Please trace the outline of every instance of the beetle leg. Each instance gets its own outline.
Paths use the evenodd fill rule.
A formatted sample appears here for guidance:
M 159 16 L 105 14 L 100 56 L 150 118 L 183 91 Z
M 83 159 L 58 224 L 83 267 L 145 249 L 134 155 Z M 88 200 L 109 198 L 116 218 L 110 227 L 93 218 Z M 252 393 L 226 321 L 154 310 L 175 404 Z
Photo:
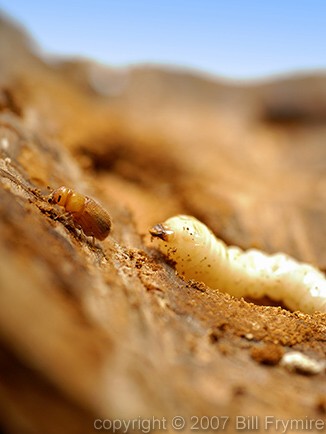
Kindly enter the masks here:
M 78 238 L 82 241 L 86 240 L 85 239 L 83 230 L 81 226 L 76 224 L 75 222 L 74 224 Z
M 66 213 L 63 213 L 59 215 L 58 215 L 52 219 L 55 221 L 60 220 L 58 219 L 63 218 L 65 219 L 69 217 L 71 218 L 71 214 L 68 212 L 64 212 Z

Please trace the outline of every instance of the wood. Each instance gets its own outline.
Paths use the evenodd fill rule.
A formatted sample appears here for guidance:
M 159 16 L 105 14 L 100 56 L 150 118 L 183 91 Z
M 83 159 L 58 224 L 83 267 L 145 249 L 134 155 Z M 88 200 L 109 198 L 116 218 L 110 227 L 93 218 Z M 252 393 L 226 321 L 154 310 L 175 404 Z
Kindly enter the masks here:
M 307 315 L 288 312 L 280 307 L 258 306 L 206 287 L 199 282 L 181 280 L 161 255 L 151 247 L 148 228 L 177 213 L 191 214 L 207 223 L 220 238 L 245 248 L 255 246 L 270 252 L 280 250 L 325 269 L 325 227 L 326 77 L 296 78 L 247 87 L 232 86 L 184 73 L 150 69 L 133 69 L 120 78 L 122 92 L 114 97 L 107 92 L 113 85 L 111 69 L 106 72 L 106 97 L 93 85 L 88 72 L 99 73 L 98 65 L 91 63 L 46 63 L 31 50 L 23 33 L 5 20 L 0 21 L 0 39 L 9 42 L 0 46 L 0 258 L 0 413 L 3 433 L 92 433 L 95 419 L 167 418 L 167 432 L 172 432 L 172 418 L 177 415 L 185 416 L 189 432 L 194 416 L 229 416 L 225 432 L 234 432 L 238 415 L 256 415 L 262 423 L 267 414 L 283 419 L 325 419 L 326 386 L 324 373 L 310 377 L 288 372 L 277 363 L 282 354 L 291 349 L 302 352 L 319 361 L 326 357 L 326 314 Z M 112 217 L 112 233 L 101 243 L 80 238 L 73 224 L 59 216 L 60 210 L 46 201 L 49 190 L 64 185 L 100 201 Z

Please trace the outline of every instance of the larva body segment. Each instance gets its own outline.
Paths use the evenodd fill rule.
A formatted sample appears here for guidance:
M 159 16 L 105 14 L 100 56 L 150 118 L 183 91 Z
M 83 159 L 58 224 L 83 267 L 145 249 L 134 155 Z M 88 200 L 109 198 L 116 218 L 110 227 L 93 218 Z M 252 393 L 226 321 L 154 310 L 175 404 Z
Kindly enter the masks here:
M 76 227 L 81 228 L 85 235 L 94 237 L 100 240 L 104 240 L 109 234 L 111 227 L 111 218 L 105 209 L 93 199 L 76 192 L 69 188 L 62 186 L 51 193 L 49 200 L 49 202 L 57 204 L 65 208 L 65 210 L 71 217 Z
M 203 282 L 209 286 L 229 293 L 237 297 L 246 297 L 259 298 L 266 296 L 276 301 L 281 301 L 292 310 L 300 310 L 307 313 L 312 313 L 316 311 L 326 312 L 326 281 L 324 275 L 312 266 L 307 264 L 302 264 L 285 254 L 281 253 L 270 255 L 254 249 L 243 251 L 237 247 L 227 247 L 224 242 L 216 238 L 212 232 L 202 223 L 193 217 L 180 215 L 153 227 L 150 232 L 158 241 L 158 248 L 174 262 L 177 270 L 185 279 L 195 279 Z

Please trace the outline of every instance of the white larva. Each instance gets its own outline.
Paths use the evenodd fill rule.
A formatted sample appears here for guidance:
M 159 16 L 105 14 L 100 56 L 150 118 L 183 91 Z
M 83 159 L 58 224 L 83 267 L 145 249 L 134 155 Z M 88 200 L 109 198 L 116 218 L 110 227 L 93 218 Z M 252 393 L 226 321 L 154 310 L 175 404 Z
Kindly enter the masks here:
M 299 310 L 310 314 L 316 311 L 326 312 L 326 280 L 324 274 L 319 271 L 311 265 L 299 262 L 287 255 L 282 253 L 270 255 L 255 249 L 244 251 L 237 247 L 229 247 L 222 241 L 216 238 L 206 225 L 191 216 L 179 215 L 166 220 L 164 223 L 156 225 L 150 229 L 150 233 L 157 241 L 159 250 L 175 263 L 176 271 L 186 279 L 193 279 L 204 282 L 207 286 L 221 290 L 237 297 L 249 297 L 257 299 L 266 296 L 275 301 L 282 302 L 291 310 Z

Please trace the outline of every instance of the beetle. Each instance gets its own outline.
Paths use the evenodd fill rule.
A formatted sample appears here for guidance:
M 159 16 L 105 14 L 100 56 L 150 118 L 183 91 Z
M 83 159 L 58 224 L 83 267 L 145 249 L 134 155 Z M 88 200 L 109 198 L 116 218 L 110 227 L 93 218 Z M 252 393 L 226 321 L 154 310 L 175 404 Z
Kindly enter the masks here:
M 82 230 L 85 235 L 93 237 L 93 243 L 94 241 L 94 237 L 102 241 L 107 237 L 110 232 L 112 223 L 111 224 L 111 219 L 108 213 L 101 205 L 91 198 L 75 191 L 65 186 L 61 186 L 53 191 L 48 199 L 49 203 L 56 204 L 64 208 L 67 215 L 71 216 L 72 220 L 76 227 Z

